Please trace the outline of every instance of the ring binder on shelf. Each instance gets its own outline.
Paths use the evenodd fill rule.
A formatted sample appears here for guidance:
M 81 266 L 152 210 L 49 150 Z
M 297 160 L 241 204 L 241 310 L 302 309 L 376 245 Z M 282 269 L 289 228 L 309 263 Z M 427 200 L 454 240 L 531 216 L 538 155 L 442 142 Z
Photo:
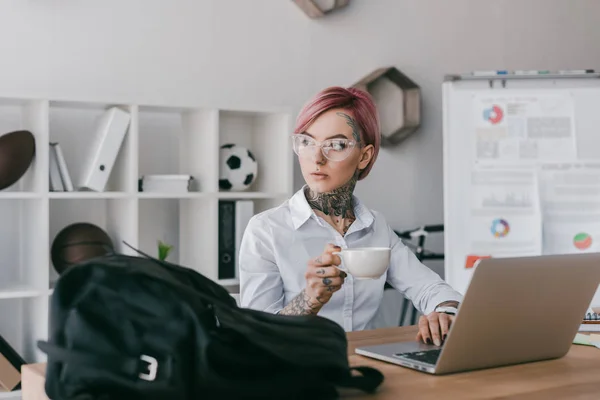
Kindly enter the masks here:
M 100 118 L 96 127 L 95 137 L 92 143 L 79 187 L 95 191 L 102 192 L 105 188 L 125 135 L 128 129 L 130 121 L 130 114 L 116 107 L 112 107 L 105 112 Z

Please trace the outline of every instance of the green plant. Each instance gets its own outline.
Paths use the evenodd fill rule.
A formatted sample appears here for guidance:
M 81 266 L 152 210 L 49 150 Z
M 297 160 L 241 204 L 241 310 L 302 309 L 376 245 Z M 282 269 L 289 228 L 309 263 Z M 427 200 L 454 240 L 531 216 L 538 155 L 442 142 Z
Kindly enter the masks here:
M 163 242 L 164 241 L 158 240 L 158 256 L 159 260 L 164 261 L 165 261 L 168 256 L 168 255 L 173 248 L 173 246 Z

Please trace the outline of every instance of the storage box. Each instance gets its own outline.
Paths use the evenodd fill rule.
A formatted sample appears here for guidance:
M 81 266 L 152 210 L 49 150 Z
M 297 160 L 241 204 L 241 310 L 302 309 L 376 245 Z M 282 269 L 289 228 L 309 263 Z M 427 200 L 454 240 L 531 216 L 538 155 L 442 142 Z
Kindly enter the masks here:
M 191 183 L 193 179 L 190 175 L 144 175 L 140 181 L 139 192 L 151 192 L 174 193 L 182 193 L 189 192 Z
M 4 355 L 0 353 L 0 391 L 11 391 L 18 385 L 21 380 L 21 377 L 19 371 Z
M 22 366 L 21 371 L 22 400 L 49 400 L 45 392 L 45 381 L 46 363 L 37 363 L 35 364 L 27 364 Z
M 0 335 L 0 391 L 4 392 L 16 390 L 21 381 L 21 368 L 26 362 L 4 338 Z

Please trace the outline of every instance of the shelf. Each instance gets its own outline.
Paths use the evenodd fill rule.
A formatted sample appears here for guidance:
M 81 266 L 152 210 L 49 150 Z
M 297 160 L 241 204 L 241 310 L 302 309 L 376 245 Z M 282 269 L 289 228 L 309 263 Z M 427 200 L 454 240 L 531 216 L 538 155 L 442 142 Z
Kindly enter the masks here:
M 190 190 L 194 192 L 203 191 L 217 191 L 217 178 L 214 172 L 218 167 L 217 133 L 218 114 L 217 110 L 145 107 L 140 107 L 139 112 L 139 177 L 152 174 L 178 174 L 189 175 L 194 178 Z
M 207 193 L 197 192 L 180 193 L 156 192 L 142 192 L 137 194 L 137 197 L 141 199 L 196 199 L 207 198 L 211 196 Z
M 72 192 L 49 192 L 47 196 L 51 199 L 129 199 L 137 198 L 142 199 L 196 199 L 207 198 L 230 199 L 266 199 L 283 198 L 288 195 L 284 193 L 244 192 L 215 192 L 211 193 L 199 192 L 175 193 L 163 192 L 140 192 L 136 193 L 112 192 L 97 192 L 76 191 Z M 23 192 L 0 192 L 0 200 L 5 199 L 23 200 L 32 199 L 40 199 L 44 197 L 41 193 Z
M 220 280 L 216 280 L 216 283 L 223 286 L 238 285 L 240 284 L 239 279 L 218 279 Z
M 41 193 L 31 192 L 20 192 L 16 191 L 14 192 L 6 191 L 4 192 L 0 192 L 0 199 L 13 199 L 17 200 L 36 199 L 42 198 L 42 194 Z
M 286 197 L 286 194 L 267 193 L 257 192 L 221 192 L 217 194 L 219 199 L 270 199 L 282 197 Z
M 15 350 L 27 363 L 40 362 L 45 358 L 42 352 L 37 349 L 36 341 L 46 339 L 48 335 L 48 325 L 40 324 L 39 321 L 46 321 L 48 316 L 48 296 L 41 297 L 0 299 L 0 320 L 11 322 L 0 324 L 0 334 Z
M 158 256 L 158 240 L 174 246 L 168 257 L 167 261 L 191 268 L 214 280 L 217 275 L 217 249 L 216 245 L 217 227 L 217 208 L 216 199 L 206 198 L 192 198 L 188 199 L 139 199 L 139 250 L 156 257 Z
M 117 192 L 99 192 L 83 191 L 79 192 L 75 191 L 73 192 L 50 192 L 48 196 L 51 199 L 120 199 L 131 198 L 135 196 L 129 193 Z
M 22 392 L 21 390 L 14 390 L 16 391 L 8 392 L 0 392 L 0 399 L 5 400 L 21 400 Z
M 250 151 L 256 160 L 258 169 L 256 178 L 248 190 L 256 192 L 273 193 L 288 192 L 292 191 L 292 156 L 293 152 L 289 140 L 290 128 L 290 117 L 286 114 L 263 112 L 245 112 L 224 110 L 219 113 L 219 145 L 232 144 L 243 147 Z M 225 177 L 227 172 L 226 161 L 219 159 L 219 177 Z M 223 189 L 222 193 L 235 193 Z
M 47 255 L 45 251 L 43 221 L 48 220 L 46 204 L 42 199 L 0 199 L 0 238 L 0 254 L 2 254 L 2 264 L 0 270 L 0 288 L 23 287 L 21 286 L 43 289 L 47 287 L 47 280 L 45 275 L 41 273 L 38 266 L 47 263 Z
M 373 71 L 352 86 L 369 92 L 375 102 L 380 114 L 381 146 L 391 146 L 399 144 L 413 133 L 419 129 L 421 122 L 421 88 L 406 75 L 394 67 L 383 67 Z
M 234 279 L 222 279 L 217 281 L 217 283 L 223 287 L 232 295 L 239 295 L 240 290 L 239 281 L 240 280 Z
M 36 155 L 26 174 L 14 185 L 0 192 L 0 251 L 4 258 L 0 271 L 0 318 L 7 322 L 0 325 L 0 333 L 30 362 L 44 362 L 46 355 L 37 350 L 36 342 L 47 338 L 49 318 L 48 305 L 59 275 L 52 261 L 52 245 L 58 233 L 67 226 L 79 222 L 93 223 L 109 235 L 116 253 L 139 256 L 134 248 L 157 257 L 157 240 L 164 240 L 175 248 L 166 260 L 192 269 L 232 290 L 240 284 L 236 279 L 218 280 L 219 252 L 219 202 L 227 200 L 252 202 L 252 211 L 257 213 L 280 204 L 293 193 L 293 152 L 290 145 L 291 117 L 288 110 L 227 110 L 195 105 L 178 107 L 102 102 L 59 101 L 40 99 L 0 99 L 0 134 L 22 129 L 29 129 L 36 139 Z M 115 106 L 128 112 L 132 118 L 104 191 L 80 191 L 81 178 L 96 131 L 96 124 L 107 109 Z M 220 145 L 234 143 L 251 150 L 257 161 L 258 172 L 252 186 L 243 191 L 220 191 L 219 183 Z M 147 174 L 186 174 L 194 178 L 190 193 L 139 192 L 138 180 Z M 59 142 L 75 190 L 68 192 L 49 191 L 50 142 Z M 18 397 L 20 392 L 0 393 L 0 399 Z M 77 246 L 69 246 L 70 251 L 77 250 Z
M 278 194 L 274 193 L 248 192 L 226 192 L 208 193 L 200 192 L 178 193 L 145 192 L 143 193 L 138 193 L 137 197 L 141 199 L 206 199 L 210 198 L 227 199 L 272 199 L 286 197 L 287 195 L 283 193 Z
M 57 142 L 60 146 L 75 190 L 81 186 L 82 176 L 87 166 L 87 162 L 91 157 L 92 146 L 95 138 L 97 125 L 100 119 L 107 110 L 112 107 L 117 107 L 127 112 L 135 119 L 136 113 L 136 107 L 114 104 L 104 104 L 61 102 L 51 101 L 49 107 L 49 142 Z M 136 139 L 135 124 L 130 123 L 128 130 L 120 147 L 118 155 L 112 168 L 106 185 L 105 192 L 122 192 L 133 191 L 135 184 L 132 179 L 131 160 L 134 151 L 133 146 Z
M 41 296 L 46 296 L 50 295 L 49 289 L 41 289 L 33 287 L 24 286 L 17 286 L 4 288 L 0 286 L 0 299 L 4 299 L 27 298 Z
M 52 245 L 60 231 L 71 224 L 83 222 L 90 223 L 100 228 L 110 237 L 115 251 L 126 254 L 134 254 L 132 249 L 125 245 L 123 241 L 135 246 L 137 245 L 137 204 L 135 199 L 87 199 L 83 202 L 79 199 L 51 199 L 49 206 L 50 221 L 49 230 L 48 253 L 52 249 Z M 51 260 L 49 260 L 49 280 L 54 282 L 59 276 Z
M 11 186 L 4 189 L 2 193 L 13 192 L 40 192 L 45 189 L 47 181 L 45 174 L 45 167 L 47 148 L 48 127 L 47 124 L 47 102 L 35 100 L 2 99 L 0 102 L 0 137 L 10 132 L 20 130 L 28 130 L 33 134 L 35 141 L 35 155 L 25 174 L 16 182 Z

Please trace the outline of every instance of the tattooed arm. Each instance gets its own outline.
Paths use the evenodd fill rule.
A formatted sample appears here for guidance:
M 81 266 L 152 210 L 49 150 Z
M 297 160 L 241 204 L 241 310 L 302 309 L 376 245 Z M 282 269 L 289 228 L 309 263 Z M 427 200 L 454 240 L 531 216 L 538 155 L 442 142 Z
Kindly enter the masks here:
M 306 290 L 304 288 L 288 305 L 279 312 L 279 314 L 286 315 L 316 315 L 319 311 L 323 305 L 323 304 L 316 300 L 311 299 L 311 297 L 306 294 Z
M 346 276 L 345 272 L 338 269 L 333 265 L 339 265 L 341 261 L 338 256 L 331 255 L 334 251 L 339 251 L 339 248 L 328 243 L 323 254 L 308 263 L 306 274 L 306 287 L 286 306 L 278 314 L 291 315 L 316 315 L 321 309 L 330 299 L 334 293 L 340 289 Z

